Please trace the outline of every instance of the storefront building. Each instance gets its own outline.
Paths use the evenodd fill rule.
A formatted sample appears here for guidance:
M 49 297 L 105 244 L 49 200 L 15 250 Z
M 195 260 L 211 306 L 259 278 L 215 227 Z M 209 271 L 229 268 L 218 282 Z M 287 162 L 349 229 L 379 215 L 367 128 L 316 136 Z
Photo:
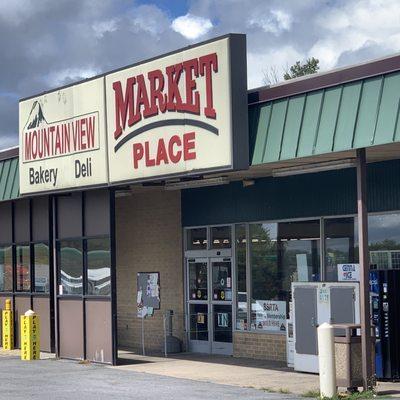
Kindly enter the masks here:
M 355 165 L 360 148 L 366 151 L 369 254 L 371 269 L 400 269 L 400 163 L 399 152 L 400 55 L 247 92 L 245 36 L 230 35 L 21 101 L 20 106 L 20 147 L 0 152 L 0 308 L 6 298 L 12 298 L 18 330 L 18 316 L 31 307 L 41 315 L 43 350 L 56 352 L 60 357 L 116 364 L 119 349 L 163 353 L 169 335 L 183 350 L 282 361 L 286 360 L 286 326 L 291 300 L 291 283 L 299 281 L 338 281 L 338 264 L 358 262 L 357 178 Z

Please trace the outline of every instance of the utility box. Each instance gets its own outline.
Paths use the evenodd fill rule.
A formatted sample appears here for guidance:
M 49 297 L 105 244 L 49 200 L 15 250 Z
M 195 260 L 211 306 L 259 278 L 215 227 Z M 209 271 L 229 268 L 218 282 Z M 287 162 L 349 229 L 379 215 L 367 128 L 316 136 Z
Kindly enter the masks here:
M 323 323 L 336 324 L 356 324 L 360 322 L 359 312 L 360 308 L 359 303 L 359 282 L 293 282 L 292 285 L 294 348 L 294 369 L 298 371 L 317 373 L 319 372 L 317 332 L 317 327 Z M 337 328 L 333 334 L 337 335 Z

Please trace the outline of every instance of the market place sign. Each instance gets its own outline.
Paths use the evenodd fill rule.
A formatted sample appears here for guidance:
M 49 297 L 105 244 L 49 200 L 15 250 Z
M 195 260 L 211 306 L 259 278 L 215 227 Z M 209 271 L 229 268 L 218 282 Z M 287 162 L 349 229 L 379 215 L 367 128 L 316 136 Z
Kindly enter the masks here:
M 106 79 L 108 147 L 110 178 L 111 183 L 165 178 L 244 168 L 248 168 L 248 154 L 246 50 L 244 35 L 230 35 L 220 39 L 198 45 L 107 75 Z
M 166 179 L 248 168 L 247 76 L 246 71 L 246 44 L 244 35 L 229 35 L 193 46 L 89 80 L 20 101 L 20 188 L 21 194 L 91 186 Z

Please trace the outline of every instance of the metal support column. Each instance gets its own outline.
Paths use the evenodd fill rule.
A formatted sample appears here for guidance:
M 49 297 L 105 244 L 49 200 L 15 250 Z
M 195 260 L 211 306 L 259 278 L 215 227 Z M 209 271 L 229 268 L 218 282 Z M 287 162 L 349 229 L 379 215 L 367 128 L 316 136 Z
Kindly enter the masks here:
M 363 383 L 364 391 L 369 389 L 373 386 L 372 359 L 371 322 L 370 320 L 369 279 L 369 262 L 368 239 L 368 224 L 366 178 L 366 152 L 364 148 L 357 150 L 357 195 L 359 246 L 360 278 L 360 295 L 361 335 L 362 357 L 362 363 Z

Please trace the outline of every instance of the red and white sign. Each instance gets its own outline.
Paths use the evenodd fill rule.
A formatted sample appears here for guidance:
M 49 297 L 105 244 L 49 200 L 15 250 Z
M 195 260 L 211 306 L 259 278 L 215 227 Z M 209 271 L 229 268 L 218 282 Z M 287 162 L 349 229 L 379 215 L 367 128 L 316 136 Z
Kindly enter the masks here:
M 109 167 L 111 183 L 139 180 L 153 179 L 175 175 L 188 175 L 206 171 L 231 170 L 233 166 L 232 69 L 231 60 L 232 38 L 228 37 L 190 48 L 110 74 L 106 76 L 106 89 Z M 245 63 L 245 57 L 237 63 Z
M 221 38 L 197 45 L 108 74 L 98 78 L 78 83 L 20 102 L 20 188 L 22 194 L 90 186 L 169 178 L 248 168 L 248 137 L 246 69 L 246 44 L 244 35 L 228 35 Z
M 105 135 L 104 77 L 68 87 L 20 102 L 20 189 L 22 194 L 44 191 L 51 191 L 80 186 L 88 186 L 108 183 Z

